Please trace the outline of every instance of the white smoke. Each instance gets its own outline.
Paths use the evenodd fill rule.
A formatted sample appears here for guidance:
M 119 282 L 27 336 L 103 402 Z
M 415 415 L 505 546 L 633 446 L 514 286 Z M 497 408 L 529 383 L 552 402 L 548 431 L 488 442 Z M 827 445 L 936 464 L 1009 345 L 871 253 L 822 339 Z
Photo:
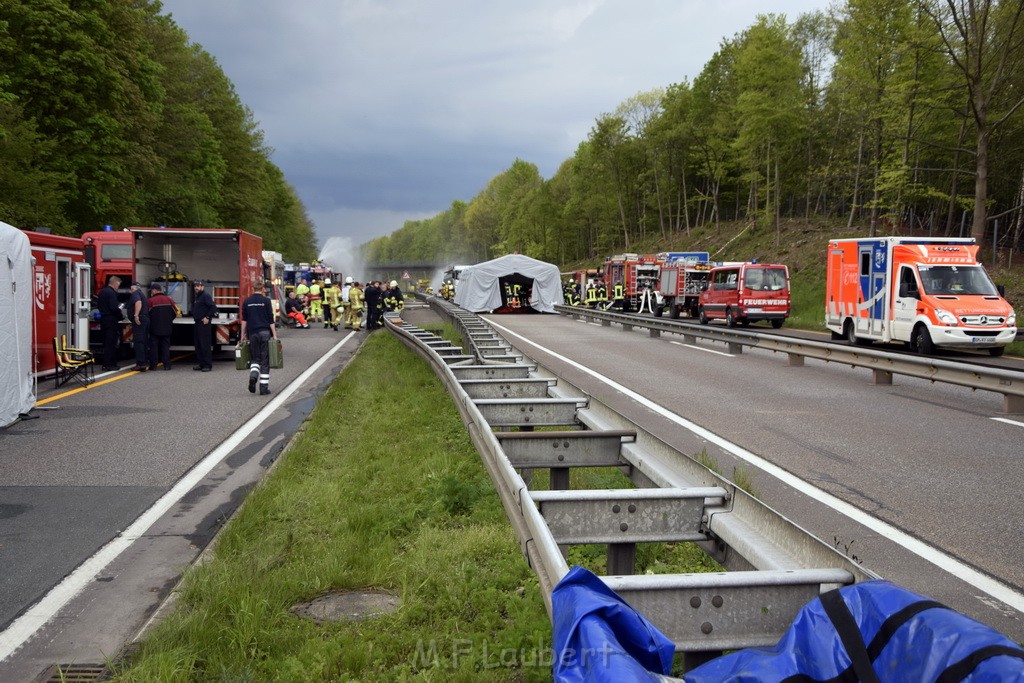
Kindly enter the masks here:
M 349 276 L 360 282 L 365 280 L 365 265 L 350 237 L 329 237 L 320 252 L 319 259 L 333 270 L 337 278 L 342 279 Z

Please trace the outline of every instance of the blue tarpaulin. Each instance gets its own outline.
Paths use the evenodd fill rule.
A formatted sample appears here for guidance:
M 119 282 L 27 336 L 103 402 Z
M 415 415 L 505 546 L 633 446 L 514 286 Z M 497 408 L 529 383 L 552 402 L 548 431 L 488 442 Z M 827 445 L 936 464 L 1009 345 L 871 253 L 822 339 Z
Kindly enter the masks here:
M 558 683 L 659 681 L 657 674 L 669 674 L 673 662 L 674 644 L 591 572 L 577 566 L 571 569 L 552 591 L 553 621 L 554 679 Z
M 826 593 L 804 607 L 774 649 L 747 649 L 719 657 L 685 674 L 686 683 L 794 683 L 876 681 L 888 683 L 925 681 L 943 683 L 959 681 L 994 683 L 1024 682 L 1024 650 L 998 632 L 966 616 L 887 581 L 868 581 Z

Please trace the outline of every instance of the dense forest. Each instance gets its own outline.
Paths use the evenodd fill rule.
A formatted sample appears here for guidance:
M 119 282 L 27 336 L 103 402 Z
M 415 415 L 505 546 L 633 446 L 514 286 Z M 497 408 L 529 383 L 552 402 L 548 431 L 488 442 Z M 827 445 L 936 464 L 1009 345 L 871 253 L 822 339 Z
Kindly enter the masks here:
M 399 231 L 363 245 L 368 262 L 423 260 L 475 262 L 514 251 L 559 264 L 582 262 L 725 221 L 742 221 L 753 231 L 779 231 L 785 222 L 824 222 L 848 233 L 871 235 L 916 233 L 973 236 L 983 244 L 1021 248 L 1024 226 L 1024 10 L 1022 0 L 844 0 L 829 12 L 801 15 L 794 21 L 768 13 L 738 35 L 724 40 L 698 76 L 629 98 L 613 112 L 599 115 L 588 136 L 549 180 L 541 177 L 535 165 L 518 158 L 469 202 L 458 201 L 431 219 L 407 222 Z
M 57 234 L 76 235 L 111 224 L 114 228 L 136 225 L 240 228 L 263 236 L 265 249 L 282 251 L 292 260 L 310 260 L 318 254 L 314 227 L 295 192 L 272 162 L 260 128 L 213 57 L 191 41 L 154 0 L 0 0 L 0 220 L 22 228 L 49 228 Z

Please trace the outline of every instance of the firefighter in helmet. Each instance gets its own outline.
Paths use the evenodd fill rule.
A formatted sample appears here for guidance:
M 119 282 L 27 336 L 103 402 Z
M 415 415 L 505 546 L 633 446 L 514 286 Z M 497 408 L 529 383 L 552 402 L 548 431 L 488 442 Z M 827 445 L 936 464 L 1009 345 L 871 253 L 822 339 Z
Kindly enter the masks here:
M 390 311 L 401 312 L 404 308 L 404 298 L 396 280 L 392 280 L 388 289 L 384 295 L 384 303 L 385 311 L 392 312 Z
M 338 330 L 338 323 L 340 316 L 338 309 L 341 299 L 341 290 L 329 279 L 325 279 L 323 292 L 324 316 L 324 329 L 330 326 L 336 331 Z
M 597 287 L 592 279 L 587 281 L 586 294 L 586 298 L 585 302 L 587 307 L 592 308 L 596 308 L 598 303 L 597 296 Z
M 612 308 L 619 310 L 625 310 L 625 290 L 621 281 L 616 281 L 613 286 L 612 303 Z

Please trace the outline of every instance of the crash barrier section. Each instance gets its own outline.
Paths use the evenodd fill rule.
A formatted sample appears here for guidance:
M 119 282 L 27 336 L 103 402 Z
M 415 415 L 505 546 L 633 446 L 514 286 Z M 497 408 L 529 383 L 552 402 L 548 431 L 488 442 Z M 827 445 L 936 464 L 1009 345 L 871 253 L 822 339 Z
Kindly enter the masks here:
M 807 358 L 865 368 L 872 370 L 872 384 L 891 385 L 894 375 L 902 375 L 1002 394 L 1004 414 L 1024 414 L 1024 372 L 977 364 L 891 352 L 839 343 L 829 343 L 765 333 L 703 325 L 639 315 L 566 306 L 556 306 L 557 312 L 578 319 L 599 321 L 604 326 L 620 324 L 625 332 L 645 328 L 653 338 L 665 333 L 682 335 L 685 343 L 695 343 L 699 339 L 726 343 L 731 354 L 741 354 L 746 346 L 787 354 L 790 366 L 802 366 Z
M 538 579 L 549 616 L 558 619 L 552 603 L 554 588 L 571 572 L 564 555 L 571 544 L 605 544 L 609 574 L 598 579 L 669 640 L 687 670 L 728 650 L 774 645 L 803 606 L 823 592 L 878 577 L 830 546 L 826 545 L 684 453 L 643 430 L 606 405 L 538 366 L 526 363 L 509 347 L 490 353 L 505 342 L 480 318 L 434 296 L 429 304 L 461 330 L 467 346 L 459 352 L 434 333 L 385 316 L 388 328 L 429 363 L 447 387 L 494 484 L 523 552 Z M 635 574 L 636 545 L 659 541 L 694 541 L 729 571 L 704 574 Z M 632 487 L 607 490 L 571 490 L 569 473 L 573 467 L 614 467 L 631 479 Z M 551 491 L 532 491 L 527 483 L 533 470 L 549 470 Z

